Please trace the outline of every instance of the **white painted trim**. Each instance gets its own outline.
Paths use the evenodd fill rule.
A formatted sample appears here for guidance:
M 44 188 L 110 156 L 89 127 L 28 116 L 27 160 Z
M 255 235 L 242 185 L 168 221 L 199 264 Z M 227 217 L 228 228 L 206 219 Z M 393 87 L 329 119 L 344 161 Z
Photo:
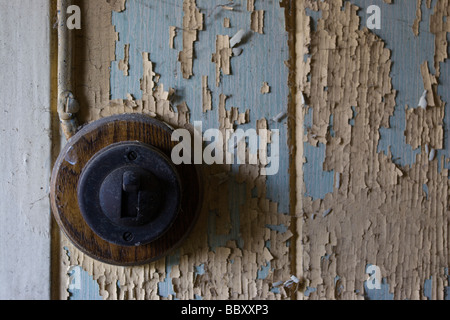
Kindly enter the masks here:
M 0 0 L 0 64 L 2 69 L 0 73 L 0 250 L 0 299 L 50 300 L 50 228 L 49 181 L 51 168 L 50 113 L 50 27 L 49 9 L 50 0 Z

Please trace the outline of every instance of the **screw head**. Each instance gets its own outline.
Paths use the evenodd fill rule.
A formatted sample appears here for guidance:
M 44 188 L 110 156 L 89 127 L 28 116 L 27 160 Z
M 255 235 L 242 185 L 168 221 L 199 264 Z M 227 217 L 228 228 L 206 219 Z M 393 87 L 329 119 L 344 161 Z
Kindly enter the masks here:
M 134 161 L 137 160 L 138 156 L 138 154 L 134 151 L 132 151 L 128 153 L 127 157 L 130 161 Z
M 125 232 L 123 236 L 123 239 L 128 242 L 131 242 L 134 238 L 133 234 L 129 232 Z

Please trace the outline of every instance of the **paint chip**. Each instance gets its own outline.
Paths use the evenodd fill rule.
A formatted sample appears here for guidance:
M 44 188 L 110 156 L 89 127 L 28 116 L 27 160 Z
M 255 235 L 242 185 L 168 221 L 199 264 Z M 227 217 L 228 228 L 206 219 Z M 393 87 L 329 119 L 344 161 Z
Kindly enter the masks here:
M 427 96 L 428 92 L 429 91 L 425 90 L 419 101 L 418 106 L 422 108 L 422 109 L 426 109 L 428 104 L 427 101 Z
M 183 50 L 179 52 L 179 57 L 178 59 L 181 65 L 182 75 L 183 73 L 183 78 L 188 79 L 193 75 L 193 62 L 195 54 L 194 51 L 194 44 L 198 39 L 198 31 L 203 29 L 203 15 L 197 7 L 195 0 L 184 0 L 183 5 L 183 10 L 184 14 L 183 19 Z
M 219 100 L 219 119 L 220 129 L 233 129 L 235 124 L 240 125 L 245 124 L 250 122 L 250 110 L 248 110 L 244 113 L 240 113 L 238 108 L 233 107 L 229 110 L 226 110 L 226 104 L 227 96 L 220 93 Z
M 216 52 L 212 56 L 212 60 L 216 65 L 216 86 L 219 87 L 221 79 L 221 72 L 226 75 L 231 75 L 231 70 L 230 59 L 232 55 L 232 50 L 230 46 L 230 41 L 229 36 L 225 35 L 217 35 L 216 42 Z
M 430 162 L 434 160 L 436 157 L 436 151 L 437 153 L 436 149 L 431 149 L 429 156 L 429 160 Z
M 169 29 L 169 47 L 170 49 L 174 49 L 175 48 L 174 46 L 175 38 L 177 34 L 177 27 L 173 26 L 170 26 Z
M 280 122 L 284 119 L 286 118 L 287 114 L 287 112 L 283 111 L 281 112 L 271 120 L 274 122 Z
M 266 94 L 270 93 L 270 89 L 271 89 L 268 83 L 266 82 L 264 82 L 262 87 L 261 88 L 261 94 Z
M 240 29 L 230 40 L 230 48 L 234 48 L 235 46 L 241 42 L 245 34 L 245 31 L 242 29 Z
M 134 109 L 138 107 L 138 105 L 134 98 L 131 94 L 128 93 L 127 96 L 127 100 L 125 101 L 125 105 L 130 108 Z
M 205 113 L 208 111 L 212 110 L 212 95 L 210 90 L 208 87 L 208 76 L 203 76 L 202 79 L 202 98 L 203 112 Z
M 126 76 L 130 75 L 129 74 L 129 54 L 130 44 L 126 44 L 124 47 L 124 59 L 120 60 L 118 66 L 119 70 L 123 71 L 123 75 Z
M 327 209 L 327 210 L 323 212 L 323 218 L 327 217 L 332 211 L 332 209 Z
M 251 30 L 258 33 L 263 34 L 264 34 L 264 17 L 265 13 L 264 10 L 256 10 L 258 11 L 253 11 L 251 14 Z
M 229 18 L 224 18 L 224 20 L 223 24 L 224 28 L 229 28 L 231 27 L 230 20 Z
M 336 189 L 340 189 L 341 183 L 341 174 L 337 172 L 335 174 L 335 185 Z
M 235 6 L 238 5 L 232 1 L 226 4 L 219 4 L 215 6 L 210 10 L 208 10 L 209 12 L 207 16 L 208 18 L 213 14 L 215 13 L 218 8 L 229 11 L 233 11 Z
M 252 12 L 255 10 L 255 0 L 247 0 L 247 11 Z
M 241 48 L 233 48 L 232 50 L 233 56 L 235 56 L 236 57 L 241 55 L 243 51 L 243 49 Z

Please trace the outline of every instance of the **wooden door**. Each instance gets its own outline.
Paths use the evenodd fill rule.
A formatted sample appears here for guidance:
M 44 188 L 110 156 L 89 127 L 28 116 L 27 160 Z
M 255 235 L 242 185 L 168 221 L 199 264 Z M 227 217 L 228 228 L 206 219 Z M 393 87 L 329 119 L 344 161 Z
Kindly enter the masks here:
M 47 298 L 80 300 L 87 299 L 280 299 L 448 299 L 449 273 L 449 158 L 448 61 L 448 0 L 426 1 L 388 1 L 242 0 L 225 2 L 200 0 L 143 1 L 133 0 L 71 1 L 80 11 L 80 26 L 74 25 L 73 90 L 82 107 L 77 119 L 84 124 L 115 114 L 142 113 L 162 120 L 175 127 L 202 125 L 201 131 L 235 129 L 269 131 L 268 156 L 279 161 L 275 174 L 265 175 L 270 167 L 261 157 L 256 164 L 203 165 L 205 193 L 203 210 L 195 229 L 181 247 L 165 258 L 145 266 L 130 268 L 114 267 L 89 258 L 74 247 L 53 223 L 50 229 L 49 208 L 46 204 L 47 184 L 51 163 L 61 145 L 54 95 L 50 93 L 50 75 L 55 89 L 55 33 L 51 44 L 26 60 L 3 51 L 1 57 L 5 65 L 30 68 L 17 71 L 17 82 L 26 88 L 25 78 L 34 75 L 32 88 L 46 90 L 46 96 L 27 93 L 23 101 L 17 99 L 21 93 L 11 90 L 16 98 L 3 109 L 1 142 L 9 151 L 1 158 L 7 164 L 1 176 L 8 184 L 0 195 L 2 216 L 15 211 L 18 217 L 2 225 L 2 255 L 9 259 L 2 263 L 2 296 Z M 52 26 L 56 13 L 55 2 L 38 0 L 30 7 L 21 1 L 7 7 L 11 15 L 0 30 L 12 30 L 13 13 L 36 12 L 29 23 L 39 26 L 43 18 Z M 53 33 L 37 28 L 26 36 L 49 43 Z M 29 244 L 17 259 L 12 248 L 22 239 Z M 43 278 L 26 272 L 32 262 Z M 9 44 L 19 41 L 11 31 L 6 38 Z M 5 202 L 13 193 L 20 207 Z M 48 57 L 48 63 L 38 64 L 39 56 Z M 25 123 L 40 122 L 32 131 Z M 2 79 L 2 88 L 9 88 L 7 79 Z M 30 181 L 25 198 L 24 181 Z M 30 102 L 32 113 L 23 106 Z M 50 48 L 54 55 L 50 64 Z

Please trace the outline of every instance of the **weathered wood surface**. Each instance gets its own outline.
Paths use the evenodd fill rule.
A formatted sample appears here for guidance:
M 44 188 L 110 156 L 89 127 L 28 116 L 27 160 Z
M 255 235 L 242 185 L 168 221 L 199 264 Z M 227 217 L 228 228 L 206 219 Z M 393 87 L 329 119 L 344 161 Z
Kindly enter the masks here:
M 173 125 L 183 125 L 203 120 L 203 131 L 212 128 L 224 130 L 228 128 L 266 128 L 280 130 L 280 169 L 277 175 L 266 177 L 260 174 L 261 166 L 206 166 L 205 198 L 204 207 L 197 226 L 185 243 L 171 256 L 140 268 L 120 269 L 96 263 L 79 252 L 64 240 L 61 244 L 62 274 L 71 265 L 80 265 L 99 283 L 100 295 L 108 299 L 136 298 L 141 299 L 222 299 L 287 298 L 291 295 L 290 288 L 273 288 L 272 283 L 289 280 L 291 276 L 289 258 L 291 245 L 289 190 L 289 154 L 285 119 L 278 122 L 271 119 L 287 111 L 289 67 L 284 63 L 289 57 L 283 10 L 277 2 L 258 2 L 255 10 L 264 10 L 264 34 L 253 31 L 251 25 L 252 12 L 247 10 L 246 2 L 239 2 L 233 11 L 222 7 L 220 1 L 184 1 L 188 5 L 183 8 L 183 1 L 144 1 L 130 0 L 122 8 L 118 0 L 110 6 L 107 2 L 75 1 L 82 8 L 83 28 L 76 32 L 77 54 L 74 62 L 76 95 L 84 108 L 80 116 L 82 122 L 96 120 L 109 115 L 130 112 L 145 113 L 159 118 Z M 246 36 L 239 45 L 243 53 L 230 59 L 230 75 L 221 70 L 220 86 L 216 88 L 216 64 L 212 62 L 213 53 L 217 53 L 216 40 L 219 35 L 232 37 L 242 28 Z M 193 33 L 190 28 L 197 29 L 197 39 L 193 42 L 194 54 L 186 48 L 183 57 L 193 57 L 193 74 L 189 80 L 185 78 L 178 59 L 184 45 L 188 46 Z M 196 7 L 203 15 L 203 29 L 196 25 L 184 27 Z M 203 112 L 203 98 L 208 89 L 211 93 L 211 110 Z M 72 290 L 73 298 L 82 298 L 91 288 Z M 265 81 L 271 87 L 268 95 L 260 92 Z M 176 29 L 173 49 L 171 49 L 171 30 Z M 231 28 L 224 28 L 224 18 L 229 18 Z M 67 289 L 62 286 L 62 296 Z M 205 75 L 208 79 L 205 91 Z M 169 87 L 174 89 L 172 96 Z
M 381 1 L 349 1 L 359 6 L 357 11 L 347 6 L 313 11 L 314 3 L 323 7 L 332 1 L 289 1 L 297 6 L 297 22 L 290 25 L 296 36 L 298 74 L 306 76 L 291 86 L 302 91 L 314 82 L 313 90 L 300 93 L 287 118 L 302 134 L 289 148 L 286 122 L 269 121 L 287 110 L 289 94 L 288 76 L 295 64 L 284 64 L 290 58 L 284 11 L 276 1 L 255 1 L 255 10 L 265 10 L 263 34 L 252 31 L 251 15 L 244 0 L 231 11 L 219 6 L 220 1 L 197 0 L 196 5 L 204 15 L 204 27 L 194 44 L 192 78 L 184 79 L 178 60 L 179 52 L 183 50 L 183 1 L 80 1 L 74 2 L 82 8 L 82 31 L 75 31 L 79 45 L 74 65 L 77 97 L 82 103 L 81 122 L 99 119 L 107 115 L 130 112 L 130 105 L 138 104 L 134 112 L 154 114 L 175 124 L 204 120 L 204 129 L 217 127 L 231 106 L 239 108 L 239 114 L 249 110 L 250 122 L 238 127 L 255 128 L 257 120 L 268 119 L 269 129 L 281 129 L 280 174 L 262 179 L 252 167 L 211 168 L 205 185 L 210 193 L 196 229 L 184 245 L 171 256 L 140 268 L 119 268 L 97 263 L 77 250 L 65 239 L 53 238 L 60 259 L 52 267 L 61 273 L 61 298 L 67 298 L 67 273 L 83 269 L 81 285 L 70 285 L 71 298 L 144 299 L 290 298 L 290 288 L 273 287 L 274 283 L 288 280 L 292 274 L 305 278 L 306 291 L 299 298 L 439 299 L 448 297 L 448 180 L 449 156 L 448 63 L 442 56 L 447 49 L 447 1 L 395 1 L 392 5 Z M 48 231 L 47 185 L 42 185 L 50 171 L 51 153 L 45 128 L 50 130 L 49 99 L 40 93 L 50 81 L 43 75 L 51 69 L 42 59 L 47 56 L 48 32 L 39 28 L 47 25 L 46 1 L 10 1 L 2 6 L 2 37 L 9 45 L 1 53 L 2 63 L 16 79 L 2 79 L 3 97 L 14 95 L 2 110 L 2 146 L 9 148 L 1 160 L 6 164 L 1 177 L 9 187 L 0 189 L 2 202 L 1 212 L 6 218 L 2 228 L 2 274 L 3 293 L 12 297 L 47 297 L 49 284 Z M 231 58 L 231 75 L 221 75 L 220 87 L 216 87 L 216 65 L 210 61 L 216 50 L 217 35 L 234 35 L 241 28 L 249 32 L 240 46 L 244 50 L 240 56 Z M 140 86 L 146 72 L 152 90 L 163 84 L 162 97 L 169 87 L 176 89 L 171 101 L 183 117 L 152 108 L 153 94 Z M 431 76 L 440 80 L 433 93 L 440 108 L 414 111 L 425 86 L 421 67 L 427 60 Z M 444 139 L 433 161 L 425 152 L 428 136 L 411 130 L 415 122 L 432 130 L 442 126 Z M 381 6 L 381 30 L 362 31 L 368 18 L 367 7 L 373 4 Z M 381 290 L 368 289 L 365 272 L 370 265 L 379 266 L 383 280 Z M 297 190 L 290 190 L 289 154 L 296 146 L 298 151 L 295 166 L 299 174 Z M 358 104 L 342 104 L 338 98 L 342 90 L 350 90 L 358 88 Z M 28 34 L 9 31 L 16 21 L 25 22 L 39 25 Z M 298 45 L 310 43 L 305 22 L 308 15 L 313 18 L 311 57 Z M 390 82 L 396 93 L 394 105 L 384 91 L 384 101 L 365 99 L 388 88 Z M 19 91 L 10 86 L 15 83 L 26 84 L 31 75 L 40 88 L 30 93 L 28 85 Z M 365 154 L 354 145 L 349 151 L 336 141 L 370 143 Z M 370 58 L 372 63 L 356 65 L 352 51 Z M 412 32 L 418 12 L 417 3 L 422 7 L 418 38 Z M 334 86 L 334 80 L 341 79 L 341 71 L 354 70 L 353 76 Z M 346 85 L 348 79 L 355 80 L 367 75 L 365 86 Z M 388 60 L 381 60 L 376 53 L 381 47 L 389 50 Z M 339 33 L 343 24 L 357 21 L 356 28 Z M 202 104 L 209 89 L 211 93 L 211 111 Z M 30 244 L 24 250 L 9 249 L 23 240 Z M 328 48 L 327 35 L 339 41 L 340 46 Z M 439 20 L 443 29 L 429 28 L 430 22 Z M 30 273 L 29 260 L 42 257 Z M 260 94 L 265 81 L 270 87 L 269 94 Z M 225 107 L 220 108 L 221 94 L 228 96 Z M 19 12 L 33 12 L 30 19 L 18 16 Z M 371 114 L 379 123 L 367 122 L 365 116 Z M 354 180 L 360 172 L 366 172 L 365 179 Z M 36 132 L 27 123 L 40 123 Z M 361 45 L 358 50 L 348 41 L 356 41 Z M 392 110 L 378 108 L 386 102 Z M 352 140 L 347 140 L 346 131 L 352 131 Z M 421 121 L 434 112 L 431 121 Z M 303 129 L 309 140 L 303 144 Z M 25 177 L 30 181 L 14 184 Z M 27 50 L 19 50 L 19 41 Z M 386 81 L 379 79 L 380 69 Z M 188 108 L 191 118 L 184 117 Z
M 297 140 L 297 147 L 304 140 L 303 156 L 306 162 L 303 167 L 301 208 L 304 219 L 299 228 L 302 235 L 300 258 L 304 275 L 308 283 L 305 295 L 311 299 L 448 299 L 449 236 L 449 151 L 448 131 L 449 127 L 448 60 L 448 1 L 396 1 L 390 4 L 379 1 L 299 1 L 298 11 L 304 22 L 311 17 L 311 30 L 304 24 L 299 24 L 301 45 L 308 48 L 307 65 L 311 68 L 309 77 L 300 79 L 298 84 L 304 95 L 303 121 L 301 138 Z M 379 27 L 372 30 L 367 28 L 374 17 L 380 22 Z M 375 271 L 378 279 L 376 287 L 367 280 Z M 427 104 L 423 107 L 417 107 L 425 89 Z M 377 6 L 378 18 L 369 7 L 373 5 Z M 418 26 L 418 36 L 414 35 L 413 24 Z M 296 59 L 301 64 L 302 56 Z
M 423 22 L 417 23 L 420 36 L 414 37 L 413 27 L 418 16 L 417 4 L 411 1 L 381 2 L 373 3 L 381 8 L 381 29 L 366 30 L 369 3 L 361 1 L 344 2 L 299 0 L 286 2 L 292 20 L 288 21 L 278 3 L 257 1 L 255 9 L 242 0 L 234 10 L 228 10 L 209 1 L 195 1 L 204 16 L 204 29 L 194 24 L 198 36 L 188 57 L 193 58 L 192 76 L 188 80 L 189 68 L 180 69 L 179 53 L 193 32 L 183 27 L 183 3 L 154 2 L 150 4 L 129 0 L 121 12 L 113 12 L 111 20 L 118 34 L 114 47 L 115 53 L 109 76 L 110 89 L 92 89 L 96 93 L 86 100 L 92 107 L 85 117 L 95 119 L 126 110 L 119 100 L 148 100 L 148 92 L 143 91 L 140 80 L 147 67 L 141 52 L 148 52 L 158 79 L 154 84 L 175 88 L 174 105 L 183 104 L 190 109 L 191 122 L 202 119 L 207 129 L 221 123 L 221 94 L 228 96 L 227 105 L 239 106 L 239 112 L 250 109 L 250 127 L 259 119 L 272 119 L 289 108 L 289 93 L 294 94 L 288 116 L 291 138 L 289 147 L 286 123 L 269 122 L 269 127 L 281 130 L 282 144 L 280 174 L 263 180 L 253 178 L 248 167 L 232 167 L 230 179 L 218 195 L 213 192 L 200 224 L 208 230 L 206 239 L 194 238 L 176 254 L 160 264 L 149 266 L 150 270 L 158 270 L 158 277 L 147 277 L 147 270 L 142 271 L 138 287 L 146 286 L 145 292 L 129 292 L 129 287 L 104 289 L 117 277 L 125 284 L 134 277 L 108 270 L 106 280 L 93 268 L 86 268 L 96 279 L 101 278 L 100 291 L 109 298 L 135 297 L 140 298 L 289 298 L 293 292 L 288 288 L 272 287 L 273 283 L 288 280 L 291 274 L 303 279 L 306 291 L 299 294 L 298 298 L 361 299 L 443 299 L 448 285 L 448 176 L 448 110 L 446 85 L 449 73 L 442 49 L 447 47 L 446 43 L 434 40 L 446 38 L 445 26 L 429 28 L 431 20 L 439 25 L 439 14 L 447 16 L 443 9 L 433 9 L 446 3 L 439 1 L 420 1 Z M 230 74 L 216 78 L 216 66 L 211 61 L 212 54 L 216 53 L 218 35 L 234 35 L 240 28 L 257 31 L 244 38 L 242 55 L 231 59 Z M 422 122 L 433 135 L 433 140 L 411 131 L 412 121 L 422 116 L 415 109 L 428 78 L 439 77 L 439 85 L 432 87 L 435 99 L 445 102 L 427 110 L 432 120 Z M 367 269 L 375 264 L 382 276 L 381 290 L 367 287 Z M 265 10 L 263 35 L 259 27 L 251 23 L 251 10 Z M 428 142 L 439 150 L 432 162 L 424 151 Z M 212 109 L 202 104 L 209 89 L 212 95 Z M 288 47 L 286 23 L 295 41 Z M 422 66 L 426 60 L 430 64 L 430 75 L 424 74 Z M 295 190 L 290 190 L 288 182 L 296 180 L 291 174 L 297 174 Z M 212 275 L 218 270 L 226 276 L 219 280 Z M 199 251 L 195 257 L 188 253 L 192 245 Z M 224 28 L 224 18 L 229 18 L 231 28 Z M 94 88 L 88 80 L 78 85 Z M 78 264 L 86 266 L 84 258 L 77 257 Z M 296 159 L 289 169 L 289 155 Z M 110 98 L 116 102 L 105 106 Z M 291 213 L 292 217 L 278 213 Z

